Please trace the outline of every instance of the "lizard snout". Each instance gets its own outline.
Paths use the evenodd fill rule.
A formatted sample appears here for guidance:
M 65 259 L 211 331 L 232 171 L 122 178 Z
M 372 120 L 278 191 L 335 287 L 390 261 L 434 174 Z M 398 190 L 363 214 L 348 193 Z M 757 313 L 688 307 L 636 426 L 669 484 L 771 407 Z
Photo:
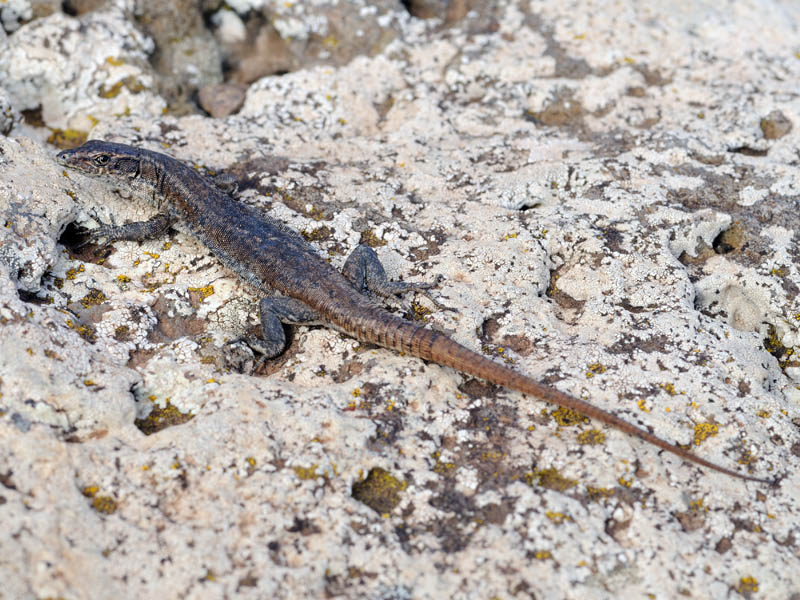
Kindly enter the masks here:
M 56 156 L 56 160 L 59 165 L 65 166 L 69 166 L 69 162 L 68 159 L 70 155 L 70 150 L 65 150 L 60 152 Z

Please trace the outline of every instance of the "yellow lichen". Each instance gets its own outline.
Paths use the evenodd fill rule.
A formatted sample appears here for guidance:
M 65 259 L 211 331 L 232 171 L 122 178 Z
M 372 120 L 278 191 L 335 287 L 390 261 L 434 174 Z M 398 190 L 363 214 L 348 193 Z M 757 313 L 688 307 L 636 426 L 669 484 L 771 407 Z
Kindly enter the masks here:
M 194 414 L 180 412 L 175 406 L 170 404 L 169 399 L 167 399 L 163 408 L 157 406 L 153 407 L 148 416 L 142 419 L 136 419 L 134 422 L 137 428 L 146 435 L 150 435 L 171 426 L 182 424 L 194 418 Z M 156 398 L 151 396 L 150 398 L 153 402 Z
M 584 445 L 598 445 L 604 443 L 605 439 L 605 435 L 602 431 L 595 429 L 584 431 L 577 436 L 577 440 L 579 444 Z
M 355 482 L 352 487 L 352 497 L 368 506 L 382 515 L 387 515 L 400 503 L 402 491 L 406 490 L 407 484 L 395 477 L 383 468 L 374 467 L 363 481 Z
M 742 594 L 753 593 L 758 592 L 758 582 L 756 578 L 752 576 L 746 576 L 741 578 L 739 583 L 736 587 L 736 591 Z
M 708 512 L 709 508 L 704 504 L 704 500 L 702 498 L 698 499 L 689 501 L 689 509 L 695 512 Z
M 77 274 L 85 272 L 85 267 L 82 263 L 76 268 L 71 268 L 67 270 L 66 275 L 66 280 L 74 280 Z
M 367 245 L 373 248 L 387 245 L 387 241 L 381 238 L 371 229 L 366 229 L 361 233 L 360 242 L 358 243 Z
M 117 502 L 109 496 L 104 496 L 98 495 L 99 486 L 95 485 L 90 485 L 83 488 L 82 493 L 86 498 L 92 498 L 92 507 L 98 512 L 106 514 L 113 514 L 117 508 Z
M 51 129 L 51 133 L 48 138 L 48 142 L 62 149 L 68 149 L 76 147 L 84 143 L 88 137 L 88 132 L 72 129 L 68 129 L 64 130 L 60 129 Z
M 487 462 L 498 462 L 502 461 L 505 457 L 505 453 L 493 451 L 486 452 L 481 452 L 481 460 Z
M 779 266 L 777 267 L 773 267 L 770 272 L 771 275 L 781 277 L 786 277 L 789 273 L 789 269 L 785 266 Z
M 718 425 L 711 423 L 698 423 L 695 425 L 694 438 L 694 443 L 699 446 L 701 442 L 709 437 L 717 435 L 718 431 Z
M 311 231 L 305 230 L 301 232 L 302 236 L 309 242 L 318 241 L 322 241 L 330 238 L 331 234 L 331 229 L 327 226 L 323 225 L 312 230 Z
M 445 462 L 440 460 L 441 456 L 441 452 L 435 451 L 432 456 L 436 461 L 433 468 L 434 472 L 440 475 L 443 475 L 452 470 L 456 468 L 456 464 L 452 462 Z
M 573 519 L 569 516 L 562 513 L 548 510 L 545 514 L 546 517 L 556 524 L 561 524 L 565 521 L 572 521 Z
M 604 373 L 606 371 L 606 367 L 600 363 L 592 363 L 587 366 L 588 369 L 585 375 L 587 379 L 588 378 L 592 378 L 596 375 Z
M 606 488 L 599 487 L 587 486 L 586 489 L 588 497 L 590 501 L 598 501 L 602 499 L 606 499 L 610 497 L 615 495 L 615 490 Z
M 189 292 L 198 294 L 200 298 L 200 301 L 202 301 L 214 294 L 214 285 L 208 285 L 201 287 L 188 287 L 187 290 Z
M 679 393 L 676 391 L 673 383 L 663 383 L 659 386 L 670 395 L 673 396 Z
M 147 88 L 138 80 L 132 76 L 128 76 L 107 87 L 103 86 L 98 93 L 101 98 L 108 99 L 117 97 L 121 92 L 123 88 L 128 90 L 133 94 L 138 94 Z
M 295 466 L 291 467 L 292 469 L 300 480 L 314 480 L 321 476 L 316 473 L 318 466 L 317 464 L 313 464 L 309 467 Z
M 590 422 L 588 418 L 574 410 L 563 407 L 559 407 L 559 408 L 551 412 L 551 416 L 555 419 L 559 426 L 571 426 L 586 422 Z
M 533 485 L 534 479 L 540 486 L 558 491 L 564 491 L 577 485 L 577 480 L 567 478 L 560 474 L 557 469 L 553 468 L 547 469 L 539 469 L 532 472 L 525 473 L 524 477 L 529 485 Z
M 94 496 L 92 503 L 92 507 L 98 512 L 105 514 L 113 514 L 117 509 L 117 502 L 112 498 L 108 496 Z
M 106 297 L 102 291 L 95 289 L 90 289 L 88 294 L 85 295 L 80 301 L 80 302 L 84 308 L 88 309 L 92 306 L 99 305 L 106 301 Z

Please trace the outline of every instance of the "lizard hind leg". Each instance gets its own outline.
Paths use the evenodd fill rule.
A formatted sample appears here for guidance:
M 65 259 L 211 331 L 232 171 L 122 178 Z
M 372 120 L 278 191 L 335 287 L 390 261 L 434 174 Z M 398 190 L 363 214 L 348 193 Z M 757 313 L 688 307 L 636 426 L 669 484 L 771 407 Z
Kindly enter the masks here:
M 360 245 L 348 257 L 342 269 L 343 275 L 362 293 L 369 291 L 383 298 L 391 298 L 409 292 L 420 292 L 424 294 L 435 304 L 439 306 L 438 302 L 429 294 L 429 290 L 439 284 L 439 280 L 432 283 L 412 283 L 400 281 L 390 281 L 387 276 L 383 267 L 375 252 L 370 246 Z

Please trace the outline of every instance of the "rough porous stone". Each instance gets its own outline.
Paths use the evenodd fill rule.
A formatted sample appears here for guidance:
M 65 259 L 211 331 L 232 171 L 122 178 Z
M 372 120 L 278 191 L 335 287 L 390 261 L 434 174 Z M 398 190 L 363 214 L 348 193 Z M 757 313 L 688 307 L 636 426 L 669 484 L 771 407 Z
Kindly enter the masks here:
M 205 25 L 203 15 L 200 11 L 196 0 L 174 0 L 170 2 L 159 0 L 136 0 L 134 12 L 137 16 L 137 23 L 152 40 L 155 46 L 151 59 L 153 67 L 158 76 L 158 88 L 161 96 L 167 100 L 170 112 L 177 114 L 192 112 L 194 105 L 191 99 L 200 87 L 219 84 L 222 80 L 222 58 L 220 50 L 213 35 Z
M 117 186 L 60 170 L 38 129 L 13 117 L 0 141 L 0 522 L 0 580 L 9 598 L 549 598 L 787 598 L 796 592 L 800 501 L 800 213 L 799 120 L 796 5 L 765 0 L 668 6 L 659 2 L 491 2 L 443 28 L 441 19 L 398 18 L 389 23 L 394 37 L 371 54 L 254 81 L 239 113 L 223 117 L 161 115 L 165 102 L 152 83 L 151 42 L 136 30 L 130 5 L 118 0 L 79 16 L 51 15 L 24 24 L 0 42 L 0 91 L 14 115 L 38 106 L 48 127 L 92 126 L 90 137 L 133 143 L 172 154 L 210 175 L 226 170 L 238 180 L 240 200 L 298 230 L 337 267 L 360 242 L 373 245 L 392 277 L 425 282 L 444 275 L 435 304 L 420 296 L 409 312 L 474 349 L 675 441 L 718 463 L 779 481 L 769 488 L 696 467 L 614 430 L 538 401 L 411 357 L 364 345 L 326 328 L 293 328 L 288 351 L 251 374 L 257 358 L 237 340 L 256 325 L 256 297 L 180 226 L 160 240 L 81 248 L 79 227 L 143 220 L 155 211 Z M 128 110 L 96 92 L 130 76 L 145 83 L 138 96 L 121 84 Z M 243 22 L 268 2 L 208 3 L 209 14 L 231 11 Z M 286 3 L 268 5 L 291 15 L 298 31 L 313 31 L 319 23 Z
M 242 0 L 226 3 L 210 19 L 224 53 L 229 71 L 228 75 L 233 81 L 248 84 L 265 75 L 298 70 L 319 64 L 342 65 L 359 55 L 375 55 L 400 34 L 408 18 L 408 12 L 399 0 L 317 0 L 313 2 L 285 2 L 278 0 Z
M 100 120 L 111 120 L 123 115 L 137 115 L 151 118 L 162 113 L 166 103 L 152 92 L 154 80 L 147 58 L 153 49 L 152 41 L 141 33 L 123 10 L 112 6 L 106 10 L 91 12 L 79 17 L 71 17 L 59 12 L 31 22 L 0 42 L 0 84 L 17 110 L 39 111 L 44 124 L 53 129 L 87 131 Z

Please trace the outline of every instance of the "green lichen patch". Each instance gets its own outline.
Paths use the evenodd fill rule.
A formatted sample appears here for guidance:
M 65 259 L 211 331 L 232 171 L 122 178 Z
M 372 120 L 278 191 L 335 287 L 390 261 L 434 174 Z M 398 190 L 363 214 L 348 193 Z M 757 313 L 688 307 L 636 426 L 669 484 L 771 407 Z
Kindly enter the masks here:
M 101 89 L 98 94 L 101 98 L 108 99 L 114 98 L 120 94 L 123 88 L 127 89 L 133 94 L 137 94 L 145 90 L 147 87 L 134 77 L 130 76 L 120 80 L 108 87 L 104 86 Z
M 102 496 L 98 495 L 93 498 L 92 503 L 92 508 L 98 512 L 105 514 L 113 514 L 118 508 L 117 502 L 109 496 Z
M 558 470 L 553 467 L 548 469 L 539 469 L 525 474 L 525 480 L 530 485 L 536 483 L 543 487 L 557 491 L 565 491 L 577 485 L 577 480 L 567 478 L 560 474 Z
M 150 435 L 169 427 L 182 424 L 192 419 L 195 415 L 191 413 L 182 413 L 173 405 L 167 400 L 164 407 L 154 406 L 148 416 L 142 419 L 136 419 L 134 423 L 136 427 L 146 435 Z
M 52 144 L 61 149 L 70 149 L 79 146 L 85 142 L 88 136 L 88 132 L 71 129 L 61 130 L 63 129 L 52 129 L 47 141 Z
M 607 488 L 588 486 L 587 484 L 586 489 L 587 497 L 590 502 L 598 502 L 602 500 L 607 499 L 615 495 L 615 490 Z
M 69 328 L 77 332 L 80 337 L 90 343 L 94 343 L 97 338 L 96 330 L 93 327 L 85 325 L 81 323 L 77 323 L 71 319 L 67 319 L 66 324 Z
M 303 230 L 301 233 L 304 239 L 309 242 L 319 242 L 328 240 L 332 238 L 332 230 L 324 225 L 311 230 Z
M 292 469 L 300 480 L 314 480 L 318 478 L 323 476 L 323 474 L 317 472 L 318 464 L 313 464 L 309 467 L 297 466 L 292 467 Z
M 365 229 L 361 234 L 359 244 L 367 245 L 373 248 L 383 246 L 387 244 L 387 241 L 381 238 L 371 229 Z
M 381 515 L 387 515 L 401 502 L 401 492 L 405 490 L 407 484 L 399 480 L 386 470 L 378 466 L 370 470 L 365 479 L 354 483 L 352 487 L 352 497 L 368 506 Z
M 578 443 L 582 445 L 599 445 L 605 443 L 605 435 L 602 431 L 595 429 L 584 431 L 577 436 Z
M 433 453 L 433 457 L 435 461 L 433 468 L 434 472 L 440 475 L 445 475 L 454 472 L 457 466 L 454 462 L 441 461 L 441 452 L 437 451 Z

